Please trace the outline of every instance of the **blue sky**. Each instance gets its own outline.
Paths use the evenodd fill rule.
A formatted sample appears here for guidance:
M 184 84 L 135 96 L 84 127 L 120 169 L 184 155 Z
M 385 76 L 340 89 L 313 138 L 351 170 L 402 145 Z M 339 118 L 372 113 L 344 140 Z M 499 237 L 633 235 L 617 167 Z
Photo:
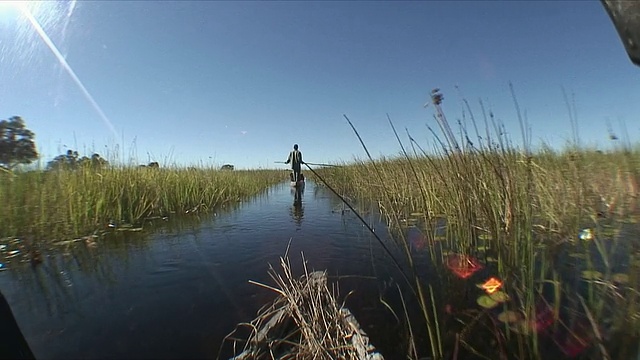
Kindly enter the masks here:
M 462 116 L 462 97 L 469 99 L 476 116 L 480 118 L 479 98 L 503 121 L 516 143 L 521 137 L 508 84 L 513 82 L 521 108 L 526 111 L 531 126 L 534 145 L 543 141 L 560 148 L 572 135 L 562 87 L 575 98 L 582 143 L 608 147 L 606 119 L 618 130 L 620 121 L 626 122 L 629 136 L 635 142 L 640 128 L 635 122 L 640 110 L 640 69 L 631 64 L 613 26 L 599 1 L 494 1 L 348 2 L 90 1 L 33 2 L 26 5 L 114 127 L 116 136 L 15 4 L 0 6 L 0 119 L 20 114 L 36 134 L 36 141 L 45 162 L 68 147 L 111 156 L 120 148 L 143 164 L 149 160 L 184 165 L 233 163 L 240 168 L 275 167 L 274 161 L 284 161 L 293 144 L 298 143 L 306 161 L 322 163 L 364 157 L 364 152 L 341 114 L 349 115 L 373 154 L 395 155 L 400 149 L 385 118 L 388 112 L 399 130 L 406 128 L 426 148 L 435 147 L 425 125 L 435 126 L 432 108 L 422 108 L 432 88 L 440 88 L 445 96 L 444 109 L 452 123 Z

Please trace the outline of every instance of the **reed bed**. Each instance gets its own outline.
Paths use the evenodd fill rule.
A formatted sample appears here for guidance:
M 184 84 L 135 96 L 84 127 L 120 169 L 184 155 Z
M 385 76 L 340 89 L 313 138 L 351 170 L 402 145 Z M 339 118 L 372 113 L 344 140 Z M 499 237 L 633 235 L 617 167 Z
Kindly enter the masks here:
M 374 160 L 370 157 L 340 166 L 318 170 L 315 175 L 338 193 L 351 196 L 359 201 L 376 203 L 388 220 L 392 237 L 412 272 L 408 282 L 419 308 L 407 322 L 422 329 L 431 344 L 415 344 L 416 351 L 410 357 L 429 356 L 433 359 L 455 358 L 463 349 L 472 357 L 491 359 L 542 359 L 551 356 L 574 357 L 573 352 L 594 359 L 628 358 L 636 353 L 640 334 L 640 245 L 637 226 L 638 186 L 640 179 L 640 151 L 628 145 L 604 152 L 571 144 L 559 151 L 546 147 L 533 151 L 523 130 L 524 147 L 514 147 L 500 132 L 501 127 L 493 118 L 485 119 L 485 129 L 492 125 L 497 131 L 479 135 L 474 121 L 477 139 L 474 146 L 465 127 L 460 122 L 461 137 L 454 137 L 441 107 L 442 97 L 435 91 L 432 97 L 441 136 L 431 129 L 437 144 L 436 153 L 428 153 L 408 134 L 406 144 L 401 141 L 390 119 L 390 124 L 402 150 L 399 156 Z M 478 303 L 458 303 L 460 310 L 452 314 L 451 305 L 461 293 L 468 294 L 490 278 L 496 279 L 499 301 L 477 289 Z M 436 267 L 437 278 L 427 277 L 417 262 L 425 254 Z M 407 234 L 409 229 L 419 233 L 420 247 Z M 351 121 L 347 118 L 367 153 L 368 149 Z
M 168 168 L 162 169 L 131 167 L 112 167 L 97 169 L 84 167 L 74 170 L 33 171 L 15 174 L 0 174 L 0 237 L 28 237 L 44 241 L 82 236 L 120 224 L 140 224 L 145 218 L 208 211 L 231 202 L 236 202 L 249 196 L 254 195 L 283 180 L 283 172 L 268 170 L 242 171 L 222 171 L 214 169 L 188 169 Z
M 420 156 L 385 158 L 374 162 L 362 160 L 339 167 L 321 169 L 319 173 L 332 186 L 338 190 L 362 200 L 380 201 L 390 209 L 392 204 L 399 217 L 406 218 L 413 213 L 423 213 L 432 217 L 438 215 L 455 221 L 465 219 L 466 209 L 481 218 L 491 219 L 498 215 L 504 233 L 512 231 L 513 221 L 525 207 L 531 207 L 539 224 L 552 231 L 576 234 L 576 222 L 594 215 L 615 214 L 623 216 L 630 213 L 637 204 L 638 179 L 633 173 L 639 169 L 640 152 L 613 151 L 606 153 L 586 150 L 582 151 L 561 152 L 545 149 L 529 157 L 512 149 L 499 152 L 487 150 L 445 158 Z M 380 175 L 376 176 L 376 167 Z

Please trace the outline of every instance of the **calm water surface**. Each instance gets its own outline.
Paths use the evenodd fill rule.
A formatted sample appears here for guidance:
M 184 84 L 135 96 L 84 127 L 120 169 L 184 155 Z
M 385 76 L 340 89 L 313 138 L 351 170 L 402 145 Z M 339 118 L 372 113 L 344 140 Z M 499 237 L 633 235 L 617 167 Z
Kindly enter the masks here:
M 294 207 L 294 193 L 287 183 L 276 187 L 264 194 L 230 209 L 198 217 L 157 222 L 142 233 L 127 233 L 100 239 L 96 248 L 90 248 L 79 242 L 50 253 L 43 264 L 34 268 L 28 265 L 17 266 L 0 273 L 0 288 L 8 300 L 21 327 L 37 358 L 43 359 L 90 358 L 216 358 L 222 341 L 237 323 L 254 319 L 257 309 L 274 297 L 272 292 L 247 282 L 251 280 L 273 284 L 267 272 L 270 263 L 279 269 L 279 260 L 291 239 L 290 257 L 297 275 L 301 274 L 300 252 L 304 252 L 309 268 L 328 271 L 329 275 L 356 275 L 365 277 L 383 273 L 390 267 L 376 241 L 351 213 L 341 214 L 341 204 L 333 195 L 309 182 L 304 192 L 302 204 Z M 356 290 L 356 294 L 349 299 L 351 306 L 359 308 L 360 320 L 373 336 L 389 318 L 377 300 L 380 283 L 366 278 L 351 278 L 341 281 L 342 292 Z M 366 219 L 383 230 L 373 214 Z
M 291 240 L 289 254 L 295 276 L 303 274 L 301 251 L 305 257 L 309 270 L 326 270 L 332 282 L 338 282 L 342 296 L 353 290 L 346 303 L 386 359 L 403 358 L 405 334 L 401 325 L 379 299 L 383 297 L 404 319 L 397 284 L 404 284 L 379 243 L 353 214 L 341 211 L 343 207 L 339 200 L 328 191 L 309 182 L 303 194 L 302 203 L 294 206 L 294 193 L 288 183 L 274 187 L 256 198 L 212 214 L 175 217 L 146 225 L 143 233 L 118 232 L 99 240 L 96 247 L 88 247 L 82 242 L 54 248 L 39 267 L 9 263 L 7 271 L 0 272 L 0 289 L 8 300 L 28 342 L 38 359 L 101 358 L 119 359 L 142 358 L 216 358 L 224 339 L 238 323 L 251 321 L 259 308 L 275 297 L 273 292 L 247 282 L 251 280 L 273 285 L 268 273 L 270 264 L 280 271 L 279 261 Z M 413 227 L 407 230 L 408 240 L 417 248 L 414 259 L 425 281 L 440 295 L 437 306 L 453 310 L 453 315 L 440 311 L 439 320 L 447 339 L 453 339 L 462 326 L 455 317 L 466 309 L 477 309 L 476 299 L 480 294 L 475 284 L 486 280 L 496 272 L 490 264 L 467 280 L 458 279 L 449 271 L 435 268 L 424 251 L 424 236 Z M 558 253 L 562 276 L 567 283 L 575 283 L 577 290 L 586 284 L 579 278 L 585 264 L 569 256 L 566 250 Z M 365 217 L 392 250 L 398 255 L 377 212 L 370 209 Z M 541 340 L 549 358 L 562 358 L 561 352 L 549 336 Z M 415 302 L 403 286 L 404 297 L 412 319 L 420 319 Z M 226 343 L 219 358 L 226 359 L 232 356 L 230 343 Z M 615 261 L 615 272 L 627 272 L 625 261 Z M 631 242 L 623 242 L 617 253 L 629 254 Z M 419 344 L 429 344 L 423 332 L 414 334 Z M 624 238 L 638 238 L 635 233 L 623 234 Z M 598 354 L 597 347 L 592 347 L 590 354 Z M 391 284 L 391 277 L 399 281 Z

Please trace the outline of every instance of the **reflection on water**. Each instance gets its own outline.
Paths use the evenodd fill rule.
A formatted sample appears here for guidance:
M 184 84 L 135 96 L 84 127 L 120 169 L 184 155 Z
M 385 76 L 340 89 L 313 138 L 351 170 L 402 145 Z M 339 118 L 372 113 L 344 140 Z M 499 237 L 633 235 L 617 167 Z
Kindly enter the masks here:
M 390 274 L 385 268 L 385 257 L 371 236 L 351 214 L 342 215 L 331 211 L 336 201 L 329 192 L 308 181 L 307 186 L 314 196 L 304 199 L 304 189 L 290 193 L 289 183 L 278 186 L 257 197 L 230 208 L 216 210 L 215 214 L 149 221 L 141 233 L 114 232 L 92 245 L 81 241 L 51 248 L 41 265 L 34 267 L 18 264 L 0 274 L 0 286 L 37 359 L 92 358 L 215 358 L 224 337 L 240 322 L 250 321 L 261 306 L 274 297 L 274 293 L 247 282 L 251 280 L 272 284 L 267 271 L 270 264 L 277 267 L 290 239 L 292 268 L 299 275 L 303 269 L 299 253 L 303 252 L 309 269 L 327 270 L 329 276 L 344 275 L 372 276 L 374 262 L 379 274 Z M 357 292 L 348 299 L 362 309 L 358 316 L 367 325 L 367 313 L 380 313 L 376 282 L 351 281 L 347 284 Z M 377 328 L 368 328 L 373 335 Z M 379 331 L 386 330 L 381 322 Z
M 402 296 L 396 286 L 404 284 L 379 244 L 351 212 L 336 211 L 338 201 L 330 192 L 309 182 L 307 190 L 290 188 L 288 183 L 271 189 L 260 196 L 214 213 L 147 222 L 142 233 L 115 232 L 93 244 L 82 241 L 52 247 L 40 266 L 12 263 L 9 270 L 0 273 L 0 286 L 36 356 L 41 359 L 88 358 L 216 358 L 224 337 L 239 323 L 252 320 L 258 309 L 276 296 L 273 292 L 249 283 L 250 280 L 273 285 L 267 271 L 270 265 L 276 268 L 291 239 L 290 253 L 293 274 L 302 274 L 301 251 L 309 270 L 327 270 L 330 281 L 338 281 L 342 296 L 354 291 L 345 302 L 386 358 L 398 358 L 405 354 L 408 335 L 380 298 L 397 311 L 403 311 L 399 301 L 406 300 L 409 319 L 421 319 L 417 302 L 403 286 Z M 430 256 L 443 257 L 451 250 L 443 239 L 445 223 L 439 224 L 435 235 L 424 231 L 425 224 L 418 220 L 404 229 L 418 273 L 434 290 L 439 321 L 449 340 L 466 325 L 472 322 L 477 310 L 478 289 L 475 285 L 495 276 L 497 264 L 488 258 L 498 258 L 497 249 L 478 249 L 470 254 L 487 264 L 465 280 L 456 277 L 452 271 L 434 264 Z M 579 278 L 584 265 L 570 261 L 564 250 L 557 260 L 568 267 L 560 272 L 565 284 L 585 284 Z M 385 229 L 377 212 L 365 210 L 364 217 L 383 239 L 398 259 L 402 250 L 384 237 Z M 613 255 L 619 252 L 630 254 L 632 244 L 623 244 L 615 252 L 613 243 L 605 245 L 605 251 L 612 256 L 615 271 L 624 272 L 628 264 Z M 411 334 L 421 343 L 428 344 L 425 332 Z M 226 346 L 220 358 L 228 358 L 231 348 Z M 541 292 L 547 298 L 551 298 L 548 285 Z M 483 348 L 483 337 L 478 336 L 476 347 Z M 556 345 L 544 343 L 543 348 L 558 349 Z M 435 242 L 433 254 L 429 252 L 429 242 Z M 549 353 L 549 358 L 559 358 L 560 354 Z M 626 237 L 637 238 L 638 234 L 630 233 Z
M 301 226 L 304 217 L 303 196 L 305 186 L 300 186 L 296 187 L 291 187 L 291 194 L 293 195 L 294 199 L 291 211 L 292 216 L 298 228 Z

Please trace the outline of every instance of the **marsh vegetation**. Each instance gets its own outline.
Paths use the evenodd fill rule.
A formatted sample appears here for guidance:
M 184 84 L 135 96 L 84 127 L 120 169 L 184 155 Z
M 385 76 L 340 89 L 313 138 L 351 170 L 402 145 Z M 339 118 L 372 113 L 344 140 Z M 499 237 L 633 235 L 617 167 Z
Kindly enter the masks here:
M 145 219 L 211 211 L 217 207 L 255 195 L 272 185 L 282 181 L 284 177 L 282 172 L 270 170 L 224 171 L 216 169 L 147 168 L 135 167 L 101 167 L 81 166 L 73 169 L 61 169 L 45 171 L 31 171 L 13 174 L 1 174 L 0 189 L 0 219 L 0 237 L 24 237 L 44 241 L 58 241 L 120 227 L 139 228 L 143 226 Z
M 516 147 L 502 134 L 502 125 L 491 116 L 484 118 L 484 124 L 472 122 L 475 141 L 461 122 L 459 136 L 454 135 L 441 108 L 442 96 L 435 90 L 432 98 L 441 132 L 431 131 L 436 140 L 437 152 L 427 152 L 408 134 L 408 143 L 404 145 L 389 119 L 402 150 L 400 156 L 375 160 L 371 157 L 341 166 L 319 170 L 316 175 L 339 194 L 347 194 L 358 202 L 377 203 L 386 220 L 400 256 L 389 250 L 389 256 L 396 256 L 406 280 L 405 289 L 415 309 L 395 309 L 403 316 L 408 329 L 407 351 L 412 359 L 427 356 L 436 359 L 466 358 L 535 359 L 582 356 L 597 359 L 626 359 L 637 354 L 640 331 L 640 244 L 638 240 L 638 182 L 640 178 L 640 152 L 626 143 L 603 152 L 580 146 L 575 142 L 561 151 L 544 146 L 532 151 L 527 131 L 523 130 L 524 146 Z M 369 154 L 366 144 L 360 139 L 365 151 Z M 488 129 L 480 135 L 478 127 Z

